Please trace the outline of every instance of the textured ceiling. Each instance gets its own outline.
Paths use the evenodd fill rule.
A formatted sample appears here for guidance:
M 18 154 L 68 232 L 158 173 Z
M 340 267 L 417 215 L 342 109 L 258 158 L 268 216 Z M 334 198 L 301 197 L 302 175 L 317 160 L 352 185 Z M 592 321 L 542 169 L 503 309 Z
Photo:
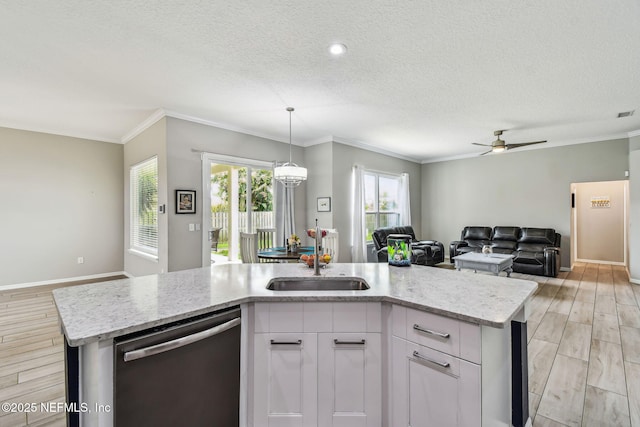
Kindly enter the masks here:
M 59 0 L 0 1 L 0 125 L 118 142 L 158 110 L 288 142 L 288 105 L 297 108 L 293 116 L 293 143 L 307 145 L 331 139 L 353 144 L 363 144 L 419 161 L 456 157 L 485 151 L 471 142 L 491 143 L 495 129 L 508 129 L 503 138 L 509 143 L 546 139 L 552 145 L 625 135 L 640 128 L 640 8 L 639 0 L 429 1 L 326 0 L 322 1 L 249 1 Z M 326 51 L 332 41 L 348 45 L 347 55 L 335 59 Z M 617 120 L 618 111 L 637 110 L 634 116 Z

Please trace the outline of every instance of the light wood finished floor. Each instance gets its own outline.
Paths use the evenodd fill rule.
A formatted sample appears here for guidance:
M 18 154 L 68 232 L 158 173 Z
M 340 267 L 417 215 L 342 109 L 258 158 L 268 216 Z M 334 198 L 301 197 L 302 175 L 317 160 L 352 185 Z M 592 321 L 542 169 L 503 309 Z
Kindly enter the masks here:
M 52 406 L 53 411 L 40 411 L 40 402 L 65 402 L 63 339 L 51 290 L 60 287 L 88 283 L 84 281 L 12 290 L 0 291 L 0 403 L 35 404 L 35 411 L 7 412 L 0 408 L 0 427 L 27 426 L 66 426 L 65 412 L 56 410 Z M 93 281 L 101 281 L 124 277 L 120 276 Z
M 528 323 L 530 408 L 534 427 L 581 426 L 640 426 L 640 286 L 630 284 L 623 267 L 596 264 L 577 264 L 571 273 L 563 272 L 556 279 L 513 273 L 513 277 L 537 281 L 540 285 L 532 302 L 532 311 Z M 56 287 L 80 284 L 76 282 L 28 289 L 0 292 L 0 402 L 40 403 L 39 402 L 64 402 L 64 375 L 62 339 L 51 292 Z M 5 413 L 0 410 L 0 426 L 65 426 L 64 413 Z
M 532 310 L 528 324 L 529 387 L 530 410 L 534 427 L 551 426 L 640 426 L 640 286 L 631 284 L 623 267 L 598 264 L 577 264 L 570 273 L 562 272 L 556 279 L 514 274 L 513 276 L 537 281 L 540 285 L 532 302 Z

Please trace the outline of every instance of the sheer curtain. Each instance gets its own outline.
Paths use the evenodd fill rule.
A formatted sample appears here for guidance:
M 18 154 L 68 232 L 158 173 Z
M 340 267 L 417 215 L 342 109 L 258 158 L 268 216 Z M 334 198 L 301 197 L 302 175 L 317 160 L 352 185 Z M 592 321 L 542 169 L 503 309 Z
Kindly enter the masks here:
M 353 194 L 352 219 L 352 262 L 357 263 L 367 262 L 366 245 L 365 214 L 364 199 L 364 166 L 356 164 L 353 166 L 352 181 Z
M 408 173 L 402 173 L 400 177 L 399 202 L 399 225 L 411 225 L 411 215 L 410 200 L 409 181 L 409 177 Z
M 285 241 L 290 235 L 295 233 L 295 211 L 294 192 L 295 188 L 287 188 L 282 183 L 275 181 L 275 201 L 274 205 L 276 206 L 276 232 L 274 246 L 286 245 Z

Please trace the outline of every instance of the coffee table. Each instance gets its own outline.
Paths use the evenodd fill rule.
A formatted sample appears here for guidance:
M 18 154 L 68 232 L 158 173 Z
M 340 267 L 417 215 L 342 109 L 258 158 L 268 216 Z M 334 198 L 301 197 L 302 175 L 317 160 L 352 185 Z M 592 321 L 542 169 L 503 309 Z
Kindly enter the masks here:
M 459 272 L 462 268 L 473 269 L 475 273 L 476 271 L 485 271 L 499 275 L 500 272 L 505 271 L 509 278 L 512 271 L 513 259 L 513 255 L 501 254 L 467 253 L 454 257 L 455 267 Z

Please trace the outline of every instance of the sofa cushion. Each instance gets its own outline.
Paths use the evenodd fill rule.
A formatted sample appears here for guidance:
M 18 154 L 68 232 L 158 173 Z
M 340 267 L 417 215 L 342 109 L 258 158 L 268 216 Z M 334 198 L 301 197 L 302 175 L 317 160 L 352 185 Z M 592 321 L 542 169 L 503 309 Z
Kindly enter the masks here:
M 555 230 L 546 228 L 547 229 L 539 228 L 522 228 L 521 231 L 520 237 L 517 244 L 516 250 L 520 251 L 535 252 L 543 253 L 545 248 L 554 245 L 555 241 Z
M 490 227 L 468 226 L 463 229 L 462 236 L 461 240 L 490 240 L 491 236 L 491 231 L 492 231 Z
M 491 228 L 489 227 L 470 226 L 464 228 L 460 239 L 466 241 L 469 247 L 476 248 L 482 248 L 482 246 L 490 244 L 491 232 Z
M 547 228 L 521 228 L 521 232 L 517 243 L 534 243 L 543 244 L 546 246 L 553 246 L 555 242 L 555 230 Z
M 473 252 L 480 252 L 480 248 L 475 246 L 460 246 L 462 247 L 458 247 L 457 252 L 460 254 L 468 253 Z
M 514 263 L 533 265 L 544 265 L 544 254 L 545 253 L 541 252 L 518 251 L 514 253 L 515 257 L 514 259 Z
M 492 251 L 493 253 L 502 254 L 506 254 L 510 255 L 514 253 L 514 250 L 510 248 L 502 248 L 494 246 L 492 247 Z
M 510 227 L 498 226 L 493 229 L 492 236 L 492 247 L 495 253 L 497 249 L 500 249 L 514 251 L 516 248 L 518 239 L 520 236 L 520 227 Z M 509 253 L 507 252 L 498 252 L 501 253 Z

